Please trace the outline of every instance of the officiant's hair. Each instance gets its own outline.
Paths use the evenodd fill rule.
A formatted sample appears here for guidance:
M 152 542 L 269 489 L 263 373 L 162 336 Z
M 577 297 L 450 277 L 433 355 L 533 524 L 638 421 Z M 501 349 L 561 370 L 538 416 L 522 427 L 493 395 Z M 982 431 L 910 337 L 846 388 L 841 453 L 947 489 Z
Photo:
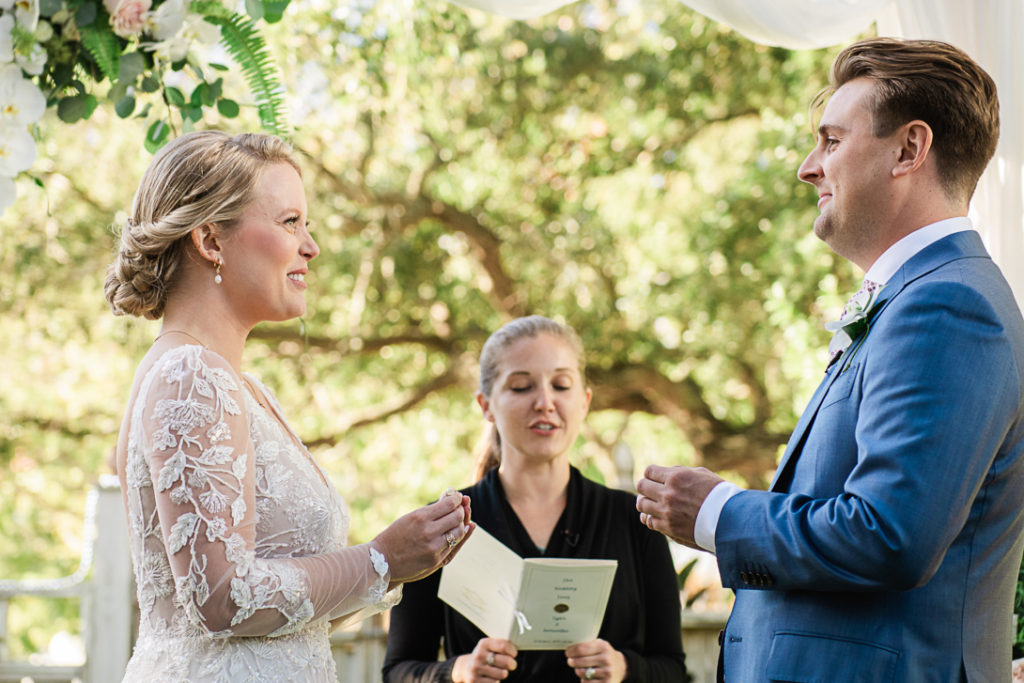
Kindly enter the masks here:
M 872 117 L 875 137 L 885 137 L 912 120 L 922 120 L 930 126 L 933 134 L 932 151 L 938 160 L 937 168 L 944 191 L 951 199 L 968 200 L 973 194 L 982 173 L 995 151 L 999 133 L 999 106 L 996 86 L 989 74 L 963 51 L 945 42 L 933 40 L 909 40 L 882 37 L 863 40 L 846 47 L 836 58 L 832 66 L 830 85 L 812 100 L 812 110 L 822 106 L 829 95 L 849 81 L 863 77 L 875 81 Z
M 253 199 L 254 190 L 263 170 L 276 163 L 288 163 L 301 175 L 290 145 L 276 136 L 258 133 L 234 135 L 212 130 L 191 132 L 177 138 L 158 152 L 144 173 L 133 201 L 130 215 L 119 228 L 120 243 L 116 258 L 107 270 L 104 293 L 115 315 L 127 314 L 153 319 L 162 317 L 169 291 L 174 285 L 191 242 L 190 232 L 195 228 L 211 223 L 221 234 L 231 230 L 246 207 Z
M 507 323 L 490 335 L 482 349 L 480 359 L 479 393 L 489 398 L 499 373 L 502 360 L 508 347 L 515 342 L 527 337 L 534 338 L 542 334 L 547 334 L 565 341 L 576 354 L 579 374 L 586 387 L 586 369 L 583 344 L 575 330 L 570 326 L 539 315 L 532 315 L 515 319 Z M 500 435 L 494 423 L 488 422 L 483 436 L 477 448 L 476 471 L 476 480 L 480 479 L 491 469 L 500 464 L 501 448 Z

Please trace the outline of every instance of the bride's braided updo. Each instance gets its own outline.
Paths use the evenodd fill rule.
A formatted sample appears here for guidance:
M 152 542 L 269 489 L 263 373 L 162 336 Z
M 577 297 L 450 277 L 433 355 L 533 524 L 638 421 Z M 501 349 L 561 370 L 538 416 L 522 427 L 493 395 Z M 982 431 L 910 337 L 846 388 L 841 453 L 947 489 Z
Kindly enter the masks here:
M 157 154 L 143 175 L 127 220 L 120 227 L 120 245 L 114 262 L 108 267 L 104 289 L 105 297 L 116 315 L 128 314 L 153 319 L 160 318 L 189 243 L 191 230 L 206 224 L 216 224 L 220 230 L 229 229 L 252 199 L 253 190 L 263 170 L 272 163 L 285 162 L 300 171 L 293 159 L 290 145 L 278 137 L 264 134 L 244 134 L 232 136 L 220 131 L 198 131 L 183 135 L 170 143 Z

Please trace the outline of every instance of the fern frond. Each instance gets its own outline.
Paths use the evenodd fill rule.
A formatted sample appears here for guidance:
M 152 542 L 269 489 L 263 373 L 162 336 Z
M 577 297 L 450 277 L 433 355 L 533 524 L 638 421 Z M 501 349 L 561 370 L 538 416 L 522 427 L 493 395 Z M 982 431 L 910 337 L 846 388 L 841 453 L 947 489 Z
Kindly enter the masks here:
M 263 128 L 268 131 L 280 136 L 287 136 L 288 128 L 285 118 L 285 105 L 281 95 L 282 91 L 276 71 L 276 67 L 269 53 L 264 39 L 250 19 L 236 13 L 226 17 L 206 15 L 206 19 L 220 27 L 223 44 L 242 70 L 254 98 Z
M 82 43 L 102 72 L 112 83 L 117 80 L 120 64 L 121 45 L 116 35 L 108 27 L 98 28 L 91 26 L 83 26 L 79 28 Z

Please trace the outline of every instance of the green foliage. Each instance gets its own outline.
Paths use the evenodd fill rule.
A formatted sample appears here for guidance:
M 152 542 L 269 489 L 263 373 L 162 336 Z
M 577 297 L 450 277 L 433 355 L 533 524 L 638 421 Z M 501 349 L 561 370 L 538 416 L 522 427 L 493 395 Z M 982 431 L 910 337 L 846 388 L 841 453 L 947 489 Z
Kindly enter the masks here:
M 121 42 L 113 32 L 106 27 L 98 28 L 93 24 L 79 28 L 83 44 L 97 64 L 104 76 L 112 81 L 118 79 L 120 71 L 120 57 L 122 49 Z
M 203 119 L 205 110 L 216 109 L 220 117 L 237 117 L 237 101 L 223 98 L 223 80 L 205 79 L 204 68 L 223 70 L 224 65 L 204 65 L 197 55 L 196 41 L 216 24 L 230 53 L 238 59 L 245 78 L 250 84 L 260 119 L 270 132 L 284 133 L 284 107 L 274 65 L 266 51 L 266 45 L 253 21 L 264 17 L 268 22 L 281 20 L 289 0 L 252 0 L 248 5 L 254 20 L 236 14 L 216 0 L 205 0 L 189 3 L 187 11 L 162 15 L 162 0 L 155 1 L 146 21 L 134 21 L 132 26 L 120 22 L 115 30 L 114 18 L 103 3 L 77 0 L 63 4 L 51 0 L 38 4 L 40 25 L 30 29 L 15 23 L 11 33 L 18 54 L 46 57 L 30 80 L 45 95 L 48 105 L 56 105 L 59 120 L 70 125 L 90 118 L 99 104 L 98 94 L 108 87 L 107 96 L 118 116 L 125 119 L 135 114 L 138 100 L 158 91 L 166 107 L 143 106 L 138 116 L 149 119 L 149 130 L 175 130 L 174 112 L 181 117 L 181 130 L 190 130 Z M 160 148 L 171 136 L 146 136 L 144 146 L 151 151 Z M 188 79 L 188 71 L 195 79 L 192 98 L 186 101 L 180 85 Z M 163 79 L 173 72 L 179 75 L 168 84 Z
M 217 16 L 208 18 L 211 22 L 220 26 L 224 45 L 241 68 L 255 101 L 263 129 L 281 136 L 288 136 L 288 127 L 284 116 L 285 106 L 281 94 L 282 90 L 276 74 L 276 67 L 263 39 L 252 20 L 234 13 L 226 17 Z

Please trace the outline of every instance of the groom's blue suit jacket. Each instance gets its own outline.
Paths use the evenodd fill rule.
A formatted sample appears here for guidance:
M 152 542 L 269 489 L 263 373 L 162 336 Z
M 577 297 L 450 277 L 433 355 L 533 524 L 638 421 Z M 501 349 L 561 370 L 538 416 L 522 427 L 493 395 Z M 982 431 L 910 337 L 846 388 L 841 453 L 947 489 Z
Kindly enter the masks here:
M 742 491 L 725 504 L 716 531 L 716 553 L 724 585 L 736 590 L 735 605 L 723 638 L 726 683 L 771 681 L 897 683 L 934 682 L 1006 683 L 1010 679 L 1012 603 L 1024 545 L 1024 321 L 1006 281 L 988 256 L 977 233 L 968 230 L 937 241 L 907 261 L 882 290 L 870 328 L 829 370 L 791 436 L 770 491 Z

